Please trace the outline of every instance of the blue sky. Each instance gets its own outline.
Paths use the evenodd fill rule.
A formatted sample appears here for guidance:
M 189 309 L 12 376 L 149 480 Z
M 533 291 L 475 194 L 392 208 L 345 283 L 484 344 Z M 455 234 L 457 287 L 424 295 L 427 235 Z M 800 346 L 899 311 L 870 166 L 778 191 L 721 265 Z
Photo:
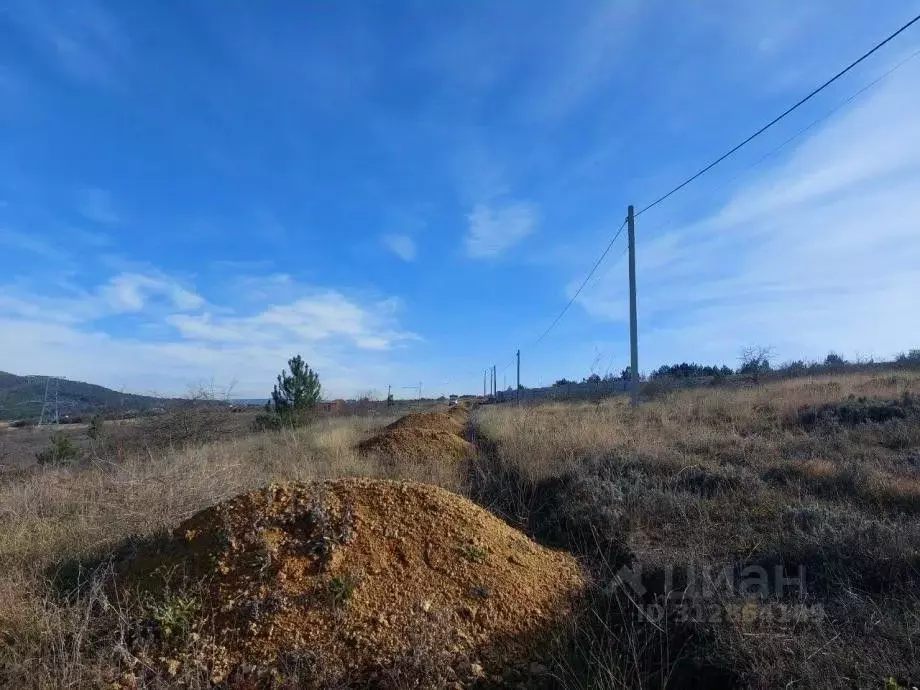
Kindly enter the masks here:
M 639 208 L 741 139 L 920 10 L 917 1 L 639 2 L 504 0 L 500 2 L 228 2 L 224 0 L 125 2 L 14 0 L 0 10 L 0 370 L 68 376 L 132 391 L 180 394 L 205 381 L 247 397 L 264 395 L 289 356 L 299 352 L 318 370 L 330 396 L 423 385 L 423 393 L 478 390 L 486 365 L 506 366 L 521 347 L 523 384 L 621 370 L 628 360 L 627 285 L 622 240 L 554 331 L 535 348 L 532 343 L 568 301 L 633 202 Z M 913 29 L 741 153 L 637 221 L 641 368 L 676 360 L 734 363 L 746 344 L 772 345 L 777 359 L 821 358 L 831 349 L 850 357 L 883 357 L 920 344 L 920 58 L 913 59 L 848 104 L 841 102 L 920 48 L 920 28 Z M 818 118 L 822 122 L 776 149 Z

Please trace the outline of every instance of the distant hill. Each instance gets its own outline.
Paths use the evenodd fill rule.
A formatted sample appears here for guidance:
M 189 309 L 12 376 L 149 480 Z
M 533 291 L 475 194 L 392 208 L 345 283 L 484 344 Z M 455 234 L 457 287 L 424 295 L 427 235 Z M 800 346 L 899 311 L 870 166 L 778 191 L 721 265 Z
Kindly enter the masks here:
M 253 406 L 263 406 L 270 400 L 267 398 L 259 398 L 255 399 L 247 398 L 239 398 L 231 400 L 232 403 L 240 405 Z
M 169 399 L 131 394 L 126 394 L 97 385 L 64 379 L 57 379 L 59 415 L 81 416 L 98 412 L 107 413 L 136 411 L 140 412 L 168 405 Z M 45 393 L 47 376 L 20 376 L 0 371 L 0 420 L 36 418 L 40 416 Z

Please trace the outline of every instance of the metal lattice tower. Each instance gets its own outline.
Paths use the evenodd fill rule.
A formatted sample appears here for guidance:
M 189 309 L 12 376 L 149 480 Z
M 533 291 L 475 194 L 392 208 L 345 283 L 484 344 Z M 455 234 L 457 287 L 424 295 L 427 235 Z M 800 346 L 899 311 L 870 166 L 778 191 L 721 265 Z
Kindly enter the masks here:
M 39 427 L 49 424 L 59 425 L 59 384 L 60 380 L 56 377 L 46 377 L 44 397 L 39 423 Z

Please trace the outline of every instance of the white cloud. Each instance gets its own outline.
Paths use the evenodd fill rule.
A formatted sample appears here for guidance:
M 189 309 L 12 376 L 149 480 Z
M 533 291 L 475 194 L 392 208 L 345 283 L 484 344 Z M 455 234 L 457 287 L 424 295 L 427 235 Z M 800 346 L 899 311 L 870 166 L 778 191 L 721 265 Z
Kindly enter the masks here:
M 785 160 L 740 189 L 721 208 L 700 222 L 638 244 L 640 338 L 647 360 L 653 363 L 680 357 L 732 360 L 741 346 L 751 343 L 774 345 L 780 358 L 820 357 L 831 348 L 848 355 L 887 356 L 920 343 L 920 322 L 910 316 L 920 310 L 920 233 L 917 228 L 920 211 L 920 121 L 920 94 L 914 86 L 920 75 L 920 66 L 910 63 L 858 106 L 830 121 Z M 623 322 L 628 316 L 623 265 L 594 289 L 586 291 L 579 300 L 590 314 Z
M 412 238 L 406 235 L 400 234 L 389 234 L 384 236 L 383 240 L 386 246 L 395 254 L 400 258 L 407 262 L 412 261 L 416 258 L 417 250 L 416 244 Z
M 381 350 L 390 348 L 397 343 L 418 338 L 414 334 L 397 330 L 392 327 L 393 306 L 390 300 L 362 305 L 333 290 L 314 292 L 287 304 L 270 306 L 255 314 L 247 316 L 206 314 L 195 316 L 184 314 L 177 314 L 167 317 L 166 321 L 177 329 L 184 339 L 219 342 L 266 342 L 295 339 L 302 342 L 316 342 L 339 338 L 344 339 L 359 349 Z
M 113 312 L 122 312 L 139 311 L 145 308 L 149 298 L 156 296 L 165 296 L 175 308 L 186 311 L 200 308 L 204 303 L 204 298 L 184 288 L 176 282 L 161 276 L 153 276 L 134 273 L 123 273 L 114 277 L 99 292 Z
M 504 204 L 477 204 L 468 217 L 468 232 L 466 238 L 466 248 L 469 256 L 475 258 L 491 258 L 497 256 L 518 243 L 533 232 L 536 228 L 538 217 L 535 205 L 525 202 L 511 202 Z
M 288 358 L 297 351 L 319 370 L 329 394 L 352 395 L 358 388 L 384 384 L 393 371 L 384 358 L 398 345 L 420 339 L 416 335 L 399 328 L 395 318 L 402 305 L 395 299 L 359 301 L 335 290 L 310 288 L 284 280 L 298 296 L 283 303 L 265 303 L 246 314 L 236 313 L 234 305 L 215 306 L 187 287 L 157 271 L 142 273 L 122 272 L 93 290 L 78 292 L 64 297 L 42 294 L 40 289 L 4 288 L 0 302 L 0 328 L 5 336 L 0 343 L 0 361 L 12 371 L 47 372 L 117 387 L 126 385 L 132 390 L 182 395 L 193 382 L 212 378 L 220 382 L 240 381 L 235 393 L 244 397 L 261 395 Z M 266 277 L 270 289 L 277 283 L 277 276 Z M 156 333 L 152 339 L 143 333 Z
M 78 201 L 78 211 L 86 218 L 97 223 L 110 225 L 120 223 L 120 217 L 114 206 L 111 195 L 107 190 L 95 188 L 80 190 Z

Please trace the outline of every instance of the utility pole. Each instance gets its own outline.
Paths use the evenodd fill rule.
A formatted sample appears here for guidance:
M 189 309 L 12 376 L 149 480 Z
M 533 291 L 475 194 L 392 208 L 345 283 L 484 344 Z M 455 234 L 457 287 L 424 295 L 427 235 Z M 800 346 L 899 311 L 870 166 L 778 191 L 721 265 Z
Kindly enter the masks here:
M 496 365 L 492 365 L 492 393 L 494 397 L 497 391 L 497 380 Z
M 629 275 L 630 313 L 630 339 L 631 361 L 631 379 L 630 383 L 631 397 L 631 403 L 634 408 L 638 405 L 638 346 L 637 323 L 636 288 L 635 243 L 635 222 L 633 205 L 629 205 L 627 218 L 628 232 Z
M 46 377 L 45 386 L 44 397 L 38 426 L 43 426 L 47 424 L 59 425 L 59 381 L 57 377 Z
M 518 349 L 516 353 L 516 373 L 517 371 L 516 380 L 516 395 L 518 400 L 520 400 L 521 385 L 520 382 L 520 350 Z

